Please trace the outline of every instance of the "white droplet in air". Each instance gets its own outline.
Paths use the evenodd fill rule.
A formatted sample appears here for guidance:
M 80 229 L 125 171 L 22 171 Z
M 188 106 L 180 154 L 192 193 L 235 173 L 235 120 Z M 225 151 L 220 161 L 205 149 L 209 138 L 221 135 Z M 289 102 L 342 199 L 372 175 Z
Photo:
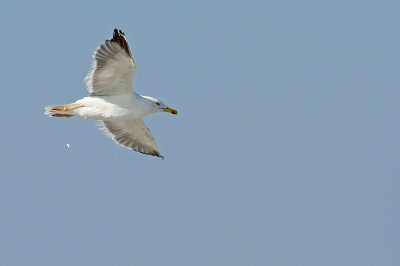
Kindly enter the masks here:
M 66 144 L 68 149 L 69 147 L 70 149 L 70 144 Z

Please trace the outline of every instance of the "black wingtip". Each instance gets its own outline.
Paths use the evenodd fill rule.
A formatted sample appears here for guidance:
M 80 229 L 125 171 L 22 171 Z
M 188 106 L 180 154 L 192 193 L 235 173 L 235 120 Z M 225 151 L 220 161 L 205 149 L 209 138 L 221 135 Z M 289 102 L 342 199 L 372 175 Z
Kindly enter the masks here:
M 121 36 L 125 36 L 125 34 L 122 30 L 115 28 L 113 32 L 113 39 L 116 38 L 120 37 Z
M 117 40 L 121 38 L 121 37 L 125 35 L 122 31 L 115 28 L 113 32 L 113 36 L 112 40 Z
M 155 153 L 151 155 L 161 158 L 163 160 L 164 160 L 164 156 L 163 156 L 158 152 Z
M 113 32 L 113 38 L 109 41 L 117 43 L 121 48 L 125 50 L 125 51 L 128 55 L 128 56 L 132 57 L 132 55 L 130 51 L 129 46 L 125 38 L 125 35 L 123 31 L 116 28 L 115 28 Z

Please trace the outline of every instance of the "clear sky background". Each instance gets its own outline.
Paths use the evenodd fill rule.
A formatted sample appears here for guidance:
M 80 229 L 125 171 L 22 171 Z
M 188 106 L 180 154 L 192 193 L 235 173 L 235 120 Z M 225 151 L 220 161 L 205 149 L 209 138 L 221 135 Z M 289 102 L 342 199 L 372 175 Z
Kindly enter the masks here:
M 175 265 L 271 265 L 275 266 L 368 265 L 400 265 L 400 194 L 399 88 L 400 54 L 400 1 L 214 1 L 2 1 L 0 5 L 1 43 L 2 58 L 0 64 L 2 121 L 0 159 L 0 266 Z M 144 121 L 152 131 L 165 160 L 140 154 L 118 146 L 97 129 L 95 121 L 72 118 L 50 118 L 43 115 L 43 105 L 69 103 L 87 95 L 83 80 L 91 65 L 92 53 L 101 42 L 111 38 L 114 27 L 125 30 L 137 67 L 133 88 L 140 94 L 154 96 L 180 111 L 178 116 L 163 113 L 147 116 Z

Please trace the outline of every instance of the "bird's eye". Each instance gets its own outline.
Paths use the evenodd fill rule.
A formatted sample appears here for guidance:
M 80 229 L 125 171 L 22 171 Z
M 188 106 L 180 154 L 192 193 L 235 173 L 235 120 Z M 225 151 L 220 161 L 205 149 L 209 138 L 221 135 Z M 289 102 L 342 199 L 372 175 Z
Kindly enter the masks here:
M 157 103 L 155 104 L 159 106 L 161 104 L 159 102 L 155 102 Z

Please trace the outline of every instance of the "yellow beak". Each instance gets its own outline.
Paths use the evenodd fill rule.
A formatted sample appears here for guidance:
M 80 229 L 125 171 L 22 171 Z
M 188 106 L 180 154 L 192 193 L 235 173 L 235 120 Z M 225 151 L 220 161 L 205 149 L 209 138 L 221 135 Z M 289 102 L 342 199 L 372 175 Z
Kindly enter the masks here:
M 163 109 L 165 112 L 169 112 L 169 113 L 177 115 L 178 114 L 177 110 L 174 109 L 169 107 L 167 107 Z

